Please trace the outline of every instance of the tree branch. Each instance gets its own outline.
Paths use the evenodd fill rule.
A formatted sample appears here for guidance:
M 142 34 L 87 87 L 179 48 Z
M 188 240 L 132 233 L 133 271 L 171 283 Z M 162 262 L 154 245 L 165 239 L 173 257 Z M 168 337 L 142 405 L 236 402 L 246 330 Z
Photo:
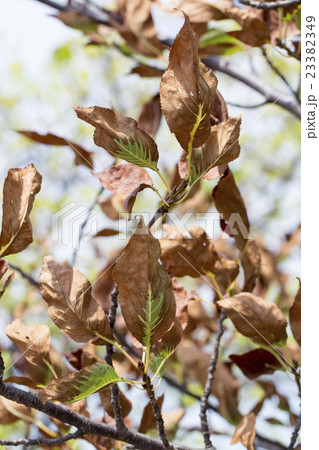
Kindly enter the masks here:
M 127 428 L 124 421 L 122 413 L 122 408 L 120 402 L 120 392 L 117 383 L 116 383 L 111 386 L 111 404 L 113 409 L 116 428 L 121 432 L 125 431 Z M 117 307 L 118 307 L 117 299 L 118 295 L 118 289 L 117 284 L 111 294 L 111 304 L 108 319 L 110 327 L 112 332 L 115 324 Z M 113 367 L 112 357 L 114 353 L 113 344 L 106 344 L 106 355 L 105 359 L 108 364 Z
M 292 88 L 290 85 L 290 84 L 286 78 L 280 71 L 273 63 L 269 58 L 265 49 L 266 48 L 262 48 L 262 53 L 267 63 L 272 70 L 277 76 L 281 78 L 281 79 L 290 91 L 296 98 L 299 101 L 298 93 L 294 90 Z
M 145 367 L 142 361 L 139 362 L 139 367 L 143 375 L 144 387 L 147 393 L 156 419 L 158 431 L 159 431 L 159 436 L 162 442 L 165 449 L 170 449 L 172 448 L 168 440 L 165 429 L 164 421 L 162 416 L 161 409 L 156 399 L 154 391 L 153 386 L 149 377 L 145 371 Z
M 208 406 L 208 401 L 211 394 L 213 379 L 214 381 L 214 375 L 216 368 L 218 358 L 220 342 L 224 331 L 223 322 L 226 317 L 225 313 L 222 311 L 218 320 L 218 330 L 214 347 L 212 356 L 208 370 L 208 374 L 205 386 L 204 393 L 201 399 L 200 411 L 201 427 L 204 439 L 206 449 L 215 449 L 212 445 L 210 438 L 210 434 L 209 430 L 207 414 Z
M 38 289 L 40 289 L 39 283 L 29 274 L 19 267 L 13 264 L 8 262 L 8 266 L 12 269 L 17 272 L 24 278 L 33 286 Z
M 226 74 L 242 83 L 263 95 L 267 103 L 273 103 L 278 105 L 289 111 L 299 119 L 301 116 L 301 107 L 300 102 L 296 99 L 294 95 L 290 95 L 282 92 L 268 85 L 260 78 L 252 74 L 246 74 L 230 63 L 215 56 L 211 56 L 202 60 L 204 64 L 213 70 L 216 70 Z
M 7 446 L 17 446 L 21 445 L 28 446 L 33 446 L 42 445 L 51 446 L 63 443 L 70 440 L 75 439 L 83 435 L 85 433 L 81 430 L 77 430 L 76 432 L 67 434 L 67 435 L 52 439 L 49 439 L 41 437 L 33 439 L 6 440 L 0 440 L 0 445 Z
M 30 392 L 25 391 L 7 383 L 0 381 L 0 395 L 17 403 L 22 404 L 27 407 L 33 408 L 72 426 L 74 426 L 86 434 L 93 434 L 125 442 L 133 445 L 142 450 L 165 450 L 163 443 L 159 440 L 128 429 L 121 432 L 115 427 L 101 422 L 97 422 L 82 416 L 69 409 L 63 405 L 50 402 L 42 403 L 38 396 Z M 171 445 L 172 450 L 195 450 L 188 447 L 177 445 Z M 4 364 L 0 352 L 0 380 L 2 380 Z
M 293 6 L 297 6 L 301 4 L 301 0 L 282 0 L 271 2 L 263 2 L 251 0 L 239 0 L 239 3 L 259 9 L 266 10 L 285 8 Z
M 228 62 L 215 56 L 203 59 L 203 62 L 212 69 L 222 72 L 243 83 L 252 89 L 264 96 L 267 103 L 275 103 L 292 113 L 300 120 L 301 115 L 301 108 L 300 104 L 293 95 L 281 94 L 283 93 L 270 86 L 253 74 L 245 74 L 235 66 Z M 61 11 L 65 11 L 72 10 L 83 14 L 95 21 L 95 22 L 112 26 L 109 19 L 110 16 L 121 23 L 123 19 L 110 11 L 104 10 L 95 6 L 95 11 L 84 6 L 80 8 L 78 6 L 68 5 L 63 6 L 50 0 L 35 0 L 41 3 L 45 4 Z M 278 4 L 284 2 L 275 2 L 267 3 L 253 2 L 258 4 L 265 5 Z M 173 41 L 169 39 L 161 42 L 170 47 Z M 297 2 L 298 5 L 300 0 L 290 0 Z M 291 51 L 290 53 L 293 57 L 294 56 Z
M 301 411 L 299 415 L 297 418 L 296 424 L 292 434 L 291 439 L 289 446 L 286 450 L 293 450 L 295 446 L 298 436 L 301 425 Z M 295 366 L 296 366 L 295 378 L 298 389 L 299 397 L 301 400 L 301 374 L 297 371 L 298 365 L 296 362 Z

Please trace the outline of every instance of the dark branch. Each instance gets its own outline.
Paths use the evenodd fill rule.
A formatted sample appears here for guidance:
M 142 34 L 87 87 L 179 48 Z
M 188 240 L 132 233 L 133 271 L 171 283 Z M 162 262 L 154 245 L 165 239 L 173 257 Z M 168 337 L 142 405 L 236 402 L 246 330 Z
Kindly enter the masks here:
M 140 360 L 139 367 L 143 375 L 144 388 L 147 393 L 156 419 L 158 431 L 159 431 L 159 436 L 162 442 L 165 449 L 170 449 L 172 448 L 168 440 L 165 429 L 164 421 L 162 416 L 161 409 L 156 399 L 154 391 L 153 386 L 149 377 L 145 372 L 144 364 Z
M 100 422 L 93 421 L 82 416 L 69 409 L 63 405 L 58 405 L 51 402 L 42 403 L 38 396 L 30 392 L 25 391 L 2 381 L 0 384 L 0 395 L 15 402 L 37 410 L 57 419 L 62 422 L 76 427 L 86 434 L 93 434 L 125 442 L 134 446 L 142 450 L 165 450 L 163 443 L 159 440 L 128 429 L 120 432 L 116 427 Z M 194 450 L 187 447 L 176 445 L 170 447 L 174 450 Z M 0 362 L 0 367 L 2 367 L 2 362 Z M 0 372 L 0 380 L 2 374 Z
M 301 412 L 300 412 L 298 417 L 297 418 L 296 424 L 294 428 L 289 446 L 286 450 L 293 450 L 295 446 L 298 436 L 301 426 Z M 298 371 L 298 365 L 296 362 L 295 367 L 296 369 L 295 374 L 295 378 L 298 389 L 299 398 L 301 399 L 301 375 Z
M 83 435 L 85 433 L 81 430 L 77 430 L 76 432 L 67 434 L 67 435 L 52 439 L 49 439 L 41 437 L 33 439 L 6 440 L 0 440 L 0 445 L 7 446 L 17 446 L 21 445 L 26 446 L 33 446 L 42 445 L 51 446 L 63 443 L 70 440 L 75 439 Z
M 257 92 L 264 96 L 266 102 L 276 104 L 293 113 L 299 120 L 301 116 L 301 108 L 300 103 L 294 96 L 280 91 L 271 86 L 267 85 L 262 79 L 252 74 L 246 74 L 230 63 L 215 56 L 211 56 L 211 57 L 203 59 L 204 64 L 214 70 L 216 70 L 226 74 L 248 86 Z
M 239 0 L 239 3 L 259 9 L 266 10 L 285 8 L 293 6 L 296 6 L 300 5 L 301 1 L 299 0 L 283 0 L 271 2 L 263 2 L 251 0 Z
M 211 393 L 214 376 L 218 359 L 219 349 L 220 343 L 224 330 L 223 326 L 223 322 L 226 317 L 225 313 L 222 311 L 218 320 L 218 330 L 214 347 L 213 352 L 208 370 L 208 374 L 203 395 L 201 401 L 200 411 L 201 427 L 204 439 L 206 449 L 213 448 L 210 438 L 210 434 L 207 415 L 208 405 L 208 401 Z
M 117 429 L 122 432 L 126 430 L 126 426 L 123 417 L 122 412 L 122 408 L 120 402 L 120 392 L 117 383 L 111 386 L 111 404 L 113 409 L 114 417 Z M 112 332 L 114 327 L 116 318 L 116 314 L 118 305 L 117 299 L 118 295 L 118 289 L 117 284 L 111 294 L 111 304 L 108 318 L 111 330 Z M 106 355 L 105 359 L 107 363 L 113 367 L 112 357 L 114 353 L 113 344 L 106 344 Z
M 255 104 L 251 105 L 243 105 L 230 102 L 226 101 L 228 102 L 226 102 L 228 106 L 239 107 L 237 108 L 252 109 L 257 108 L 263 106 L 267 104 L 267 102 L 265 101 Z
M 293 95 L 284 94 L 270 86 L 253 74 L 246 74 L 230 63 L 218 58 L 216 55 L 203 60 L 207 66 L 214 70 L 220 71 L 245 84 L 262 95 L 264 96 L 266 102 L 271 103 L 275 103 L 292 113 L 300 120 L 301 115 L 301 109 L 300 104 Z M 95 7 L 93 11 L 87 7 L 68 5 L 63 6 L 50 0 L 35 0 L 62 11 L 73 10 L 81 13 L 98 23 L 105 24 L 110 26 L 110 17 L 119 22 L 123 20 L 111 11 L 107 11 L 97 7 Z M 266 3 L 254 2 L 263 5 L 267 5 L 278 4 L 284 2 L 276 2 Z M 163 43 L 168 46 L 171 46 L 172 42 L 171 40 L 164 40 Z M 290 50 L 290 55 L 296 57 Z M 298 0 L 297 5 L 301 2 Z M 285 48 L 288 51 L 289 53 L 289 49 Z
M 8 263 L 9 267 L 16 271 L 17 272 L 24 278 L 33 286 L 38 289 L 40 289 L 39 284 L 34 278 L 19 267 L 11 263 Z
M 262 48 L 262 53 L 267 63 L 273 72 L 277 74 L 277 76 L 281 78 L 281 79 L 290 91 L 296 98 L 299 101 L 298 93 L 290 86 L 290 84 L 286 78 L 280 71 L 273 63 L 269 58 L 265 49 L 266 48 Z

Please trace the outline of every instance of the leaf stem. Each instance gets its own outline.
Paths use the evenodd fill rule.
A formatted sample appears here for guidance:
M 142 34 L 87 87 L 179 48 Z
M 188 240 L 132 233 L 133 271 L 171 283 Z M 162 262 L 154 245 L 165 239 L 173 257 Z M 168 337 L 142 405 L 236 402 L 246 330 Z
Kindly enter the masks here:
M 157 168 L 153 168 L 153 169 L 158 175 L 161 179 L 165 186 L 170 196 L 171 194 L 172 196 L 172 191 L 167 182 L 163 176 L 160 172 L 158 168 L 156 167 Z

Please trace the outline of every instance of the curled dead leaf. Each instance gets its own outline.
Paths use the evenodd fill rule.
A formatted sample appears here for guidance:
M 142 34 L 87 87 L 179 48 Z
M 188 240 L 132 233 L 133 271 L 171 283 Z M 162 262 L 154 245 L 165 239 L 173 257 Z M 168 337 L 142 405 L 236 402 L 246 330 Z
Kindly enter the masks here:
M 254 442 L 256 435 L 256 431 L 255 426 L 256 422 L 256 418 L 255 413 L 251 412 L 244 416 L 238 425 L 236 429 L 232 439 L 231 444 L 236 444 L 234 443 L 241 442 L 245 446 L 247 450 L 254 450 Z
M 198 47 L 197 40 L 191 26 L 188 16 L 184 13 L 185 19 L 185 23 L 174 41 L 171 48 L 168 67 L 163 76 L 160 87 L 160 99 L 163 112 L 171 132 L 174 133 L 182 148 L 187 151 L 191 148 L 197 148 L 204 144 L 210 133 L 210 113 L 217 87 L 217 80 L 213 72 L 198 60 Z
M 34 365 L 46 366 L 46 362 L 50 362 L 50 332 L 49 327 L 45 325 L 29 326 L 25 326 L 20 319 L 16 319 L 6 328 L 6 334 L 19 349 L 28 362 Z
M 117 261 L 113 273 L 114 279 L 118 286 L 119 292 L 119 301 L 126 324 L 129 330 L 136 339 L 144 344 L 144 340 L 146 335 L 146 329 L 150 323 L 146 324 L 150 318 L 150 315 L 154 314 L 152 319 L 151 342 L 155 342 L 160 339 L 163 335 L 170 327 L 175 316 L 176 307 L 170 279 L 164 268 L 158 261 L 161 252 L 159 242 L 145 226 L 143 219 L 141 219 L 135 232 L 124 249 L 123 254 Z
M 31 211 L 36 194 L 40 191 L 41 185 L 42 177 L 32 163 L 23 169 L 10 169 L 5 180 L 3 190 L 3 207 L 2 228 L 0 238 L 0 257 L 2 257 L 20 252 L 30 245 L 33 240 L 32 233 L 32 227 L 29 215 Z
M 90 339 L 96 345 L 104 345 L 107 339 L 112 339 L 107 313 L 104 312 L 93 297 L 91 293 L 92 288 L 90 283 L 82 273 L 69 266 L 57 264 L 52 256 L 46 256 L 43 261 L 42 271 L 40 275 L 39 282 L 42 296 L 49 306 L 49 313 L 51 318 L 58 327 L 69 337 L 77 342 L 88 342 Z
M 272 344 L 287 340 L 287 335 L 286 330 L 287 322 L 283 314 L 276 304 L 265 300 L 250 293 L 241 293 L 232 297 L 218 301 L 219 306 L 223 308 L 228 316 L 231 320 L 236 328 L 240 333 L 258 343 L 265 344 L 269 343 Z

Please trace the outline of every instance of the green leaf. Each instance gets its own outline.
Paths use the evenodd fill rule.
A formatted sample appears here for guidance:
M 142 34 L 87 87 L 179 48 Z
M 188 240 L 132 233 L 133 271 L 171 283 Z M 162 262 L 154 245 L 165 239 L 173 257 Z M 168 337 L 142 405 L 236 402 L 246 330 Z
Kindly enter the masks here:
M 149 348 L 151 344 L 151 339 L 155 329 L 160 322 L 164 318 L 160 316 L 163 304 L 164 295 L 161 293 L 158 299 L 154 298 L 152 293 L 150 283 L 149 285 L 148 292 L 148 296 L 146 306 L 144 309 L 145 319 L 139 315 L 139 319 L 141 320 L 144 325 L 144 333 L 145 331 L 144 339 L 144 343 L 143 341 L 145 347 Z
M 136 141 L 130 141 L 126 142 L 120 139 L 115 141 L 118 145 L 118 151 L 116 155 L 114 155 L 128 162 L 136 165 L 142 167 L 146 167 L 156 171 L 157 169 L 157 161 L 152 161 L 151 154 L 147 152 L 147 149 L 145 149 L 139 139 Z
M 124 380 L 116 374 L 114 368 L 107 364 L 102 362 L 98 362 L 90 366 L 84 368 L 78 371 L 52 381 L 43 389 L 38 392 L 38 395 L 43 402 L 50 400 L 55 400 L 65 403 L 69 403 L 77 401 L 87 397 L 92 394 L 97 392 L 100 390 L 110 386 L 115 383 Z

